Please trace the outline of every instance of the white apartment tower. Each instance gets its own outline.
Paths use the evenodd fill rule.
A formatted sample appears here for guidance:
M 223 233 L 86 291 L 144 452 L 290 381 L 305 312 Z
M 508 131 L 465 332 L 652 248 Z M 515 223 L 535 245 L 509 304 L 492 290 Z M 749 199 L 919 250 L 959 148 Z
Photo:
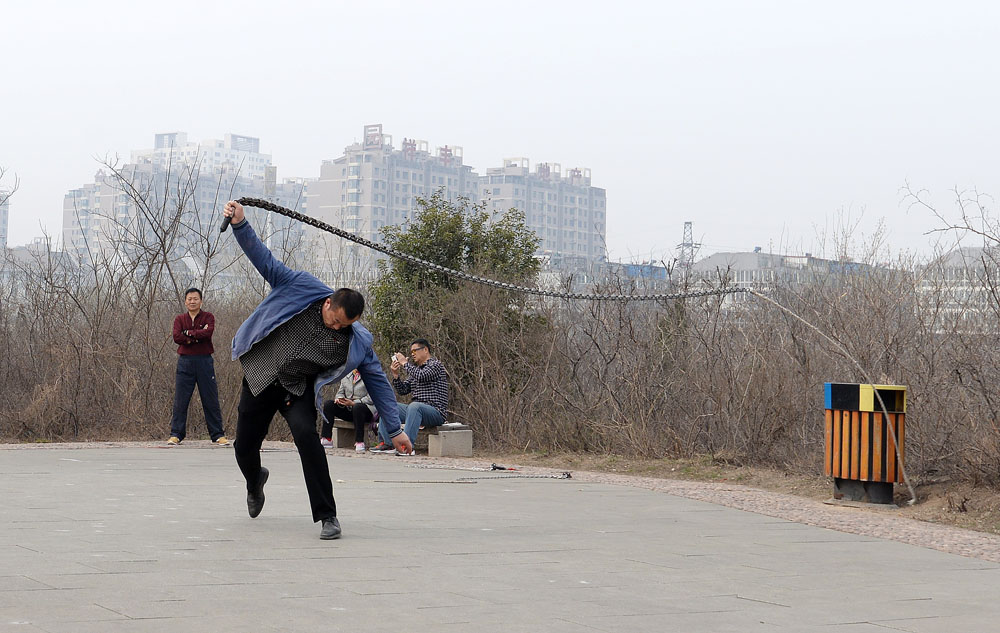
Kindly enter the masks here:
M 113 237 L 116 233 L 113 228 L 116 221 L 124 221 L 131 213 L 128 197 L 115 186 L 104 170 L 100 170 L 95 174 L 94 182 L 69 191 L 64 197 L 63 220 L 63 250 L 75 257 L 84 257 L 113 248 Z
M 151 163 L 162 168 L 171 163 L 182 163 L 188 165 L 197 165 L 202 173 L 236 173 L 240 176 L 252 179 L 265 177 L 266 168 L 271 165 L 271 155 L 259 153 L 260 142 L 259 138 L 226 133 L 223 139 L 209 139 L 198 142 L 189 141 L 185 132 L 155 134 L 153 149 L 135 150 L 131 152 L 131 164 Z
M 303 211 L 308 181 L 300 178 L 277 182 L 277 168 L 270 164 L 270 155 L 260 153 L 258 138 L 226 134 L 224 140 L 208 140 L 198 143 L 188 142 L 186 133 L 156 134 L 153 149 L 132 151 L 131 162 L 116 167 L 125 179 L 137 184 L 154 211 L 165 207 L 170 214 L 182 209 L 184 229 L 172 255 L 181 256 L 199 240 L 210 239 L 218 234 L 222 206 L 230 198 L 249 197 L 264 198 L 298 211 Z M 63 249 L 74 257 L 87 259 L 129 243 L 144 224 L 143 217 L 115 174 L 108 169 L 100 169 L 92 182 L 70 191 L 64 197 L 63 220 Z M 272 237 L 287 245 L 290 234 L 300 234 L 300 224 L 276 214 L 262 214 L 256 228 L 264 241 L 270 245 Z
M 538 254 L 546 257 L 554 267 L 581 269 L 606 260 L 606 193 L 604 189 L 592 186 L 590 168 L 572 168 L 563 175 L 560 164 L 540 162 L 532 173 L 528 158 L 507 158 L 503 167 L 488 169 L 486 175 L 480 177 L 480 198 L 487 201 L 490 208 L 498 210 L 517 208 L 523 212 L 527 224 L 539 238 Z
M 346 147 L 342 157 L 322 162 L 319 179 L 310 184 L 307 203 L 311 216 L 372 241 L 381 242 L 381 229 L 385 226 L 405 223 L 414 209 L 418 197 L 428 198 L 438 190 L 451 202 L 463 197 L 476 201 L 479 178 L 472 168 L 463 164 L 463 148 L 444 145 L 431 154 L 427 142 L 404 138 L 399 149 L 394 148 L 391 136 L 383 133 L 382 124 L 364 126 L 363 141 Z M 317 255 L 320 275 L 327 283 L 348 285 L 370 280 L 374 272 L 375 252 L 326 233 L 313 231 L 310 240 Z

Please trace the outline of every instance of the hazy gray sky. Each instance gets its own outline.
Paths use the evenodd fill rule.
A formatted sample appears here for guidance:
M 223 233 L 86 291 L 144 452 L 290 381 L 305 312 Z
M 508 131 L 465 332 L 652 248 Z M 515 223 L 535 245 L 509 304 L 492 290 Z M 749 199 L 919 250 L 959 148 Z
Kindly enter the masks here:
M 892 247 L 928 250 L 926 231 L 939 225 L 930 213 L 900 205 L 903 184 L 930 190 L 934 201 L 951 213 L 954 187 L 1000 195 L 1000 98 L 1000 4 L 993 2 L 519 2 L 223 2 L 176 0 L 169 3 L 36 1 L 6 4 L 0 46 L 0 165 L 18 174 L 22 185 L 11 202 L 10 245 L 26 243 L 44 230 L 59 235 L 63 194 L 93 179 L 97 157 L 151 146 L 155 132 L 186 131 L 191 139 L 220 138 L 227 132 L 257 136 L 283 176 L 317 176 L 320 160 L 338 157 L 368 123 L 382 123 L 397 145 L 404 136 L 465 148 L 465 161 L 483 173 L 507 156 L 592 168 L 593 184 L 608 189 L 608 243 L 612 257 L 671 257 L 689 219 L 703 252 L 763 248 L 821 252 L 817 235 L 833 227 L 839 216 L 861 217 L 859 239 L 884 217 Z

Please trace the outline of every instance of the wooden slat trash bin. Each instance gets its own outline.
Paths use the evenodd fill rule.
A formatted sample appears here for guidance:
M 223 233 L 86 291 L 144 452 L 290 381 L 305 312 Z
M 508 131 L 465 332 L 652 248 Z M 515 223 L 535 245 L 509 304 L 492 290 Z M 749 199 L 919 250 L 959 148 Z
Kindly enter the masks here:
M 904 447 L 906 400 L 906 387 L 898 385 L 882 385 L 847 383 L 825 383 L 825 474 L 834 478 L 834 498 L 861 501 L 867 496 L 872 503 L 892 503 L 893 484 L 902 481 L 902 461 L 905 455 Z M 888 416 L 884 414 L 876 396 L 876 390 L 884 403 Z M 899 446 L 898 459 L 892 436 L 893 431 Z

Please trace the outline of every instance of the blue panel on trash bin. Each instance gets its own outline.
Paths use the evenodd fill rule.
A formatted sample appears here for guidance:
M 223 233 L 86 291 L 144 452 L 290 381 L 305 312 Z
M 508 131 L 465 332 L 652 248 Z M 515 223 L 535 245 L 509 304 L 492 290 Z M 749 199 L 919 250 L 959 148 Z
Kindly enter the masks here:
M 825 383 L 824 388 L 824 409 L 832 409 L 832 394 L 831 383 Z

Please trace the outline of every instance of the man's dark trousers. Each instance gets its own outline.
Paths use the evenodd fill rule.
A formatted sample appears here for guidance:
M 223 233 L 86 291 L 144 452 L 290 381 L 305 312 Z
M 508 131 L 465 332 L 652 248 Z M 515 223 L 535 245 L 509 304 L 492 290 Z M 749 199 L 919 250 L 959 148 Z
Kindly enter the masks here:
M 365 426 L 372 422 L 374 417 L 367 405 L 361 402 L 357 402 L 351 407 L 344 406 L 334 401 L 327 401 L 324 405 L 324 415 L 326 419 L 322 426 L 321 437 L 332 438 L 333 426 L 333 418 L 338 418 L 353 422 L 355 427 L 355 443 L 363 443 L 365 438 Z
M 260 450 L 275 412 L 280 412 L 286 420 L 299 454 L 314 521 L 336 517 L 336 508 L 326 453 L 320 442 L 316 427 L 317 412 L 314 402 L 314 380 L 307 381 L 303 396 L 290 395 L 280 384 L 273 384 L 254 397 L 244 378 L 240 398 L 234 452 L 239 466 L 247 482 L 248 492 L 257 484 L 261 467 Z
M 213 357 L 209 355 L 178 355 L 175 385 L 175 394 L 170 434 L 181 440 L 185 439 L 188 408 L 196 384 L 197 384 L 209 433 L 213 441 L 224 435 L 223 425 L 216 382 Z

